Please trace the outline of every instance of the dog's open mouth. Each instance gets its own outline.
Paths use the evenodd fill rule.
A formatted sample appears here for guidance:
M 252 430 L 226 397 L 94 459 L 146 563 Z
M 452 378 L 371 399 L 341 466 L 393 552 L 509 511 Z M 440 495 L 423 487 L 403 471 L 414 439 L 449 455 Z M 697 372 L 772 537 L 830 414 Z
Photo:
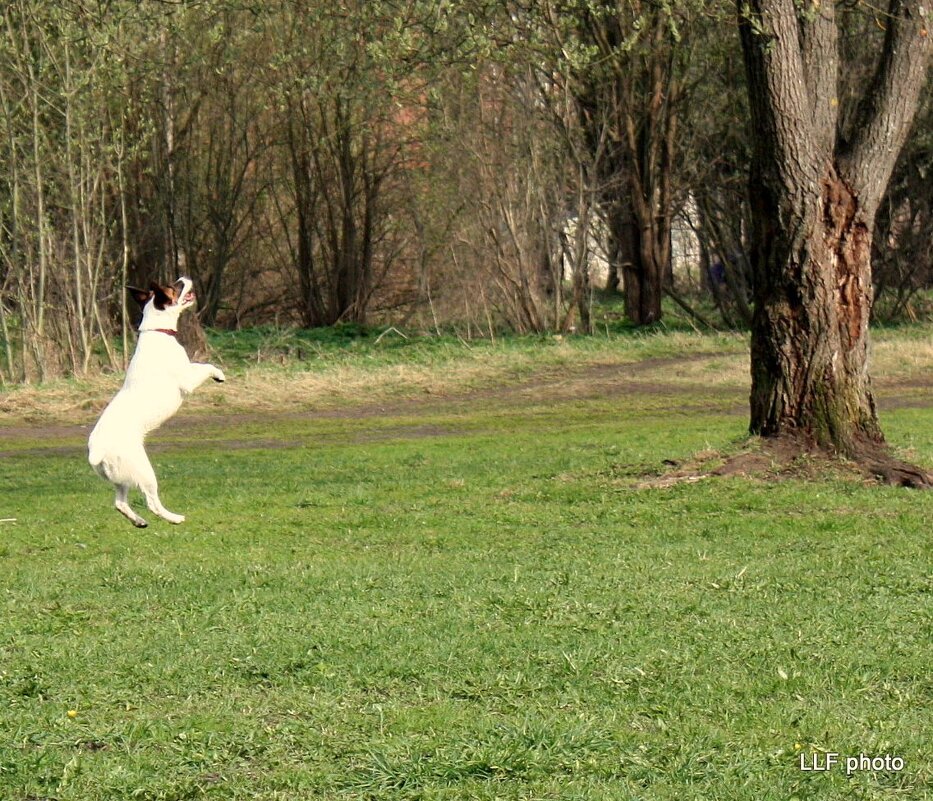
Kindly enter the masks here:
M 184 295 L 183 302 L 186 303 L 191 303 L 195 301 L 196 297 L 194 291 L 190 291 Z

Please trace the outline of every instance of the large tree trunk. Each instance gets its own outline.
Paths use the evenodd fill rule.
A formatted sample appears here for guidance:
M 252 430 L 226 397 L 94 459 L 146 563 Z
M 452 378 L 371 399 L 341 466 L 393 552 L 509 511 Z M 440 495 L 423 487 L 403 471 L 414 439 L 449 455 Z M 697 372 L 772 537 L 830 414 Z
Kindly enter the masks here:
M 626 316 L 634 325 L 643 326 L 658 322 L 662 315 L 661 305 L 663 269 L 653 260 L 639 259 L 633 262 L 625 262 L 622 267 Z
M 885 41 L 874 78 L 862 98 L 851 130 L 838 133 L 838 81 L 837 33 L 833 2 L 799 4 L 793 0 L 738 0 L 739 19 L 752 117 L 754 148 L 751 184 L 755 302 L 752 336 L 751 432 L 767 436 L 790 435 L 832 451 L 855 457 L 877 459 L 884 442 L 868 375 L 868 325 L 873 297 L 870 258 L 874 218 L 898 154 L 906 138 L 924 81 L 930 47 L 922 8 L 917 0 L 890 0 Z
M 751 432 L 766 436 L 797 432 L 824 446 L 852 455 L 860 442 L 882 442 L 868 371 L 868 325 L 872 300 L 870 256 L 871 228 L 857 199 L 831 166 L 820 182 L 803 219 L 789 230 L 770 225 L 758 235 L 756 298 L 752 330 Z M 775 220 L 777 209 L 761 210 L 756 219 Z M 768 198 L 766 189 L 752 187 L 758 198 Z
M 178 339 L 192 361 L 203 361 L 209 356 L 209 349 L 205 333 L 197 314 L 190 312 L 179 317 Z
M 609 216 L 609 247 L 610 257 L 617 274 L 621 276 L 626 318 L 635 325 L 646 325 L 659 321 L 662 313 L 661 307 L 663 266 L 658 263 L 650 241 L 644 243 L 642 230 L 629 200 L 622 198 L 616 201 Z

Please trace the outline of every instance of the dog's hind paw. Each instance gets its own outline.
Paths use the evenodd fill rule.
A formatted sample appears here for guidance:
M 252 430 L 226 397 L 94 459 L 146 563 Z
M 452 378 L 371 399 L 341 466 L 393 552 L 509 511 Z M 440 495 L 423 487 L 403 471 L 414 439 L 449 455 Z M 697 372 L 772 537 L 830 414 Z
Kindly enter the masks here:
M 118 500 L 115 504 L 115 508 L 122 514 L 137 528 L 145 528 L 148 524 L 146 520 L 134 512 L 127 502 Z

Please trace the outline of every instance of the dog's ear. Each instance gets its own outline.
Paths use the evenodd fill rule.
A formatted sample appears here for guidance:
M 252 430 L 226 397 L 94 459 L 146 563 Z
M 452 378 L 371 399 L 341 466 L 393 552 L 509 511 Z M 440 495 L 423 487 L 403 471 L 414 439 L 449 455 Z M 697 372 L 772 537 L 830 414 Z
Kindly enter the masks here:
M 126 288 L 141 307 L 145 306 L 145 305 L 152 296 L 153 293 L 149 290 L 142 289 L 128 285 Z
M 165 307 L 174 303 L 174 299 L 170 293 L 173 290 L 161 286 L 155 282 L 150 283 L 151 291 L 155 298 L 154 302 L 157 309 L 161 311 L 165 309 Z

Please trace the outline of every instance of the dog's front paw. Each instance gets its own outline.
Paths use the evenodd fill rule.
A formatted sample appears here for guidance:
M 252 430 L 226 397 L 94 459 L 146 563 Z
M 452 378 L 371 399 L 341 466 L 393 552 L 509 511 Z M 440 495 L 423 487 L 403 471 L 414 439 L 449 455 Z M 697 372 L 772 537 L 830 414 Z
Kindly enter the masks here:
M 216 369 L 212 376 L 213 380 L 218 383 L 222 383 L 225 382 L 225 376 L 222 370 Z

